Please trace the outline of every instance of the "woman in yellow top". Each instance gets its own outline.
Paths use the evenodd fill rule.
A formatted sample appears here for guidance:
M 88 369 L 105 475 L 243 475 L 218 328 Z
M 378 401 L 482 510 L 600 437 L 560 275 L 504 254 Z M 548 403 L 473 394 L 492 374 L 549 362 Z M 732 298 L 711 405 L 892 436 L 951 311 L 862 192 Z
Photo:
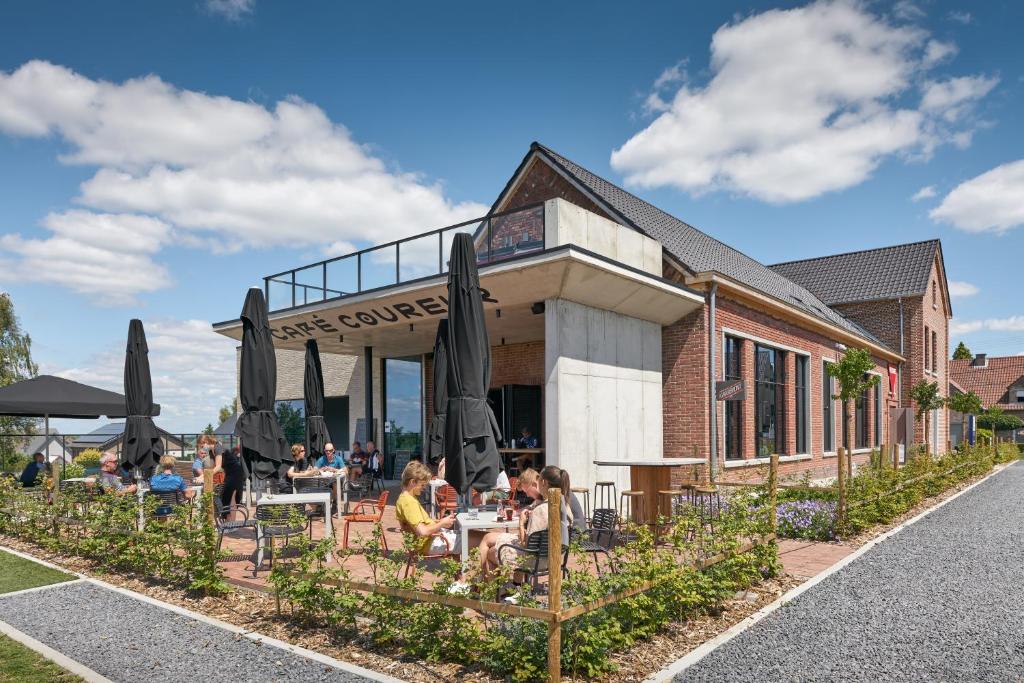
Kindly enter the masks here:
M 446 516 L 439 520 L 433 520 L 419 501 L 419 497 L 431 478 L 430 470 L 421 462 L 411 461 L 402 472 L 401 483 L 402 491 L 397 500 L 395 508 L 397 520 L 403 529 L 424 540 L 422 550 L 438 552 L 449 549 L 453 553 L 459 552 L 459 538 L 452 529 L 455 522 L 455 516 Z M 443 534 L 448 543 L 432 537 L 439 533 Z

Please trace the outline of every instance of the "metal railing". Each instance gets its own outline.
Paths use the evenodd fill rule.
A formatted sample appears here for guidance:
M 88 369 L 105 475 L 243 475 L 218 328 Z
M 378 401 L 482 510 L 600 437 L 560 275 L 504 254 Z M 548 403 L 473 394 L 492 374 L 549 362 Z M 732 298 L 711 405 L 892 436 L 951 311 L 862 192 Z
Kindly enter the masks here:
M 264 291 L 270 310 L 274 311 L 326 300 L 337 299 L 372 290 L 443 274 L 448 271 L 447 255 L 455 235 L 461 232 L 473 235 L 479 266 L 545 250 L 545 211 L 543 202 L 509 211 L 492 214 L 271 275 L 264 278 Z
M 85 450 L 98 448 L 104 444 L 93 441 L 95 434 L 52 434 L 50 439 L 45 445 L 36 447 L 34 451 L 29 449 L 43 434 L 0 434 L 0 471 L 20 475 L 23 467 L 33 456 L 35 451 L 41 451 L 47 454 L 48 459 L 60 464 L 63 476 L 66 471 L 66 466 Z M 165 455 L 172 455 L 178 460 L 191 462 L 197 455 L 196 443 L 203 433 L 170 433 L 163 437 Z M 224 448 L 234 448 L 238 439 L 233 435 L 225 436 L 213 435 Z M 119 455 L 122 442 L 120 438 L 113 446 L 108 446 L 102 453 L 110 452 Z M 79 441 L 86 437 L 90 437 L 89 441 Z

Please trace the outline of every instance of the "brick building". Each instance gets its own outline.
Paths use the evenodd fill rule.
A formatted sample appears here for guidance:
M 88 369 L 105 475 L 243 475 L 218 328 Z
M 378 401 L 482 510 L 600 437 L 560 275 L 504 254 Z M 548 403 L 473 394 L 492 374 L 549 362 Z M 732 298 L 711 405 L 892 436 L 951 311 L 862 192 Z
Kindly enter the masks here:
M 513 433 L 526 421 L 540 439 L 546 461 L 569 469 L 575 484 L 590 486 L 599 477 L 628 485 L 628 469 L 596 467 L 594 460 L 698 456 L 707 458 L 720 477 L 755 475 L 776 452 L 787 475 L 834 473 L 836 449 L 845 446 L 863 463 L 872 447 L 899 439 L 897 419 L 909 386 L 921 376 L 944 381 L 948 294 L 938 241 L 859 253 L 857 269 L 846 273 L 852 254 L 768 267 L 601 178 L 536 142 L 496 198 L 488 217 L 265 279 L 275 337 L 282 349 L 300 349 L 307 338 L 317 338 L 323 355 L 348 355 L 347 378 L 367 363 L 384 398 L 371 396 L 374 414 L 389 426 L 392 402 L 389 363 L 417 362 L 420 430 L 431 419 L 431 355 L 437 319 L 446 314 L 444 254 L 453 231 L 474 232 L 492 350 L 492 387 L 500 418 Z M 834 399 L 826 368 L 852 346 L 869 350 L 881 383 L 859 399 L 849 418 Z M 390 282 L 374 287 L 362 286 L 362 269 L 370 262 L 395 268 Z M 715 401 L 715 381 L 743 380 L 745 399 Z M 340 287 L 337 270 L 348 261 L 357 268 L 356 287 Z M 237 320 L 215 325 L 217 331 L 239 339 L 241 327 Z M 940 444 L 945 441 L 945 420 L 937 420 Z M 919 426 L 906 440 L 924 438 Z M 350 402 L 365 405 L 366 393 Z M 924 360 L 926 334 L 931 345 Z
M 999 407 L 1009 414 L 1024 420 L 1024 356 L 992 357 L 980 353 L 971 359 L 949 361 L 950 383 L 951 389 L 966 392 L 972 391 L 979 396 L 984 408 Z M 999 438 L 1011 438 L 1017 442 L 1024 440 L 1024 429 L 1014 432 L 1000 432 Z M 960 420 L 960 416 L 956 413 L 955 422 Z

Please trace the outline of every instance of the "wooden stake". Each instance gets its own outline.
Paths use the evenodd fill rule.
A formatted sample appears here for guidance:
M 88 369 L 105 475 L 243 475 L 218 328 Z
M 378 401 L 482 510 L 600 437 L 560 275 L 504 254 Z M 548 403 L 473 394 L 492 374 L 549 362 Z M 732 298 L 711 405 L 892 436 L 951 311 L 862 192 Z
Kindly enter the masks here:
M 841 532 L 845 528 L 846 518 L 846 480 L 847 470 L 846 461 L 848 456 L 844 447 L 837 448 L 837 470 L 838 474 L 837 479 L 838 495 L 837 518 L 837 531 Z
M 203 468 L 203 494 L 212 494 L 214 489 L 212 468 Z M 207 512 L 211 526 L 215 526 L 215 506 L 211 496 L 210 503 Z
M 779 457 L 778 453 L 774 453 L 770 456 L 768 485 L 769 497 L 769 518 L 770 532 L 774 535 L 777 531 L 777 493 L 778 487 L 777 480 Z
M 549 626 L 548 659 L 549 681 L 556 683 L 560 682 L 561 668 L 561 620 L 557 617 L 561 611 L 561 561 L 562 553 L 561 524 L 561 490 L 553 487 L 549 489 L 547 498 L 549 518 L 548 522 L 549 538 L 548 556 L 549 574 L 549 595 L 548 606 L 552 616 Z
M 899 443 L 894 443 L 891 447 L 892 451 L 891 455 L 893 468 L 896 471 L 898 471 L 900 466 L 899 459 Z

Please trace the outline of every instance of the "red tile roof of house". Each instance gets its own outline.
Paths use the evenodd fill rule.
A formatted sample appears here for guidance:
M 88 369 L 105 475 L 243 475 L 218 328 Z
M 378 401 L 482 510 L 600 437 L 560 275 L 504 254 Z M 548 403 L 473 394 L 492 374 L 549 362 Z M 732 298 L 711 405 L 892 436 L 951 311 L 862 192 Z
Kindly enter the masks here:
M 987 357 L 987 364 L 983 367 L 972 366 L 972 360 L 951 360 L 949 366 L 950 380 L 966 391 L 972 391 L 978 395 L 985 407 L 996 405 L 1009 410 L 1024 410 L 1024 403 L 1016 403 L 1016 396 L 1009 395 L 1009 389 L 1017 383 L 1024 389 L 1024 355 L 1005 357 Z

